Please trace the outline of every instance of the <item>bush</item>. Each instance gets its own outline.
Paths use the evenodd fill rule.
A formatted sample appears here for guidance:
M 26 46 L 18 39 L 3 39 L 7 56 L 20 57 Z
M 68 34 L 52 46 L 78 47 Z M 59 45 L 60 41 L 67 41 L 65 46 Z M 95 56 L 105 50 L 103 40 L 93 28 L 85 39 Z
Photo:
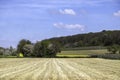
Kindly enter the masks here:
M 24 58 L 23 54 L 24 53 L 19 53 L 18 57 L 22 58 L 23 56 Z
M 91 58 L 98 58 L 111 59 L 120 59 L 120 54 L 98 54 L 100 55 L 96 54 L 94 55 L 90 55 Z
M 115 44 L 111 46 L 110 46 L 107 48 L 110 53 L 115 54 L 119 51 L 120 54 L 120 46 L 116 44 Z

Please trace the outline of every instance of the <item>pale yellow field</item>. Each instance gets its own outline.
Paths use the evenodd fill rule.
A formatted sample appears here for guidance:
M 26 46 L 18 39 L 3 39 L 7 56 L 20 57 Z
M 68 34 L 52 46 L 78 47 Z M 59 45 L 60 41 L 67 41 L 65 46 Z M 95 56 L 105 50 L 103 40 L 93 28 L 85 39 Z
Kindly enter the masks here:
M 90 58 L 65 58 L 67 59 L 63 58 L 28 58 L 1 58 L 0 61 L 0 80 L 120 80 L 120 60 L 110 60 L 104 59 Z

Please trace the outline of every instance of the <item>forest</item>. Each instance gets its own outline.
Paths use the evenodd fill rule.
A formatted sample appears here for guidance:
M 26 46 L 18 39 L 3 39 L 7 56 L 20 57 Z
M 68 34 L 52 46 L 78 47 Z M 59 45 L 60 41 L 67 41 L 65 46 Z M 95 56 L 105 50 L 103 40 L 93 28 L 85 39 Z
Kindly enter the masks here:
M 100 32 L 93 32 L 95 33 L 91 32 L 83 34 L 79 34 L 70 36 L 58 37 L 49 39 L 45 39 L 47 40 L 55 42 L 60 44 L 61 48 L 73 48 L 80 47 L 95 46 L 110 46 L 114 44 L 120 45 L 120 30 L 114 30 L 112 31 L 108 30 L 104 30 Z

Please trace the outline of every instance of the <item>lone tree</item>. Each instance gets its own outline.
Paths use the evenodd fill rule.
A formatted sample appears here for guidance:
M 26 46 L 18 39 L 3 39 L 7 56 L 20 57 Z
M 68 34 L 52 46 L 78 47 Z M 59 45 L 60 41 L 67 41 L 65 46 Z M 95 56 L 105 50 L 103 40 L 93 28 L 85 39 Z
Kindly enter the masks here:
M 55 57 L 58 52 L 60 52 L 60 48 L 59 45 L 49 41 L 43 40 L 45 41 L 38 42 L 34 45 L 34 49 L 33 53 L 35 54 L 32 54 L 36 57 Z

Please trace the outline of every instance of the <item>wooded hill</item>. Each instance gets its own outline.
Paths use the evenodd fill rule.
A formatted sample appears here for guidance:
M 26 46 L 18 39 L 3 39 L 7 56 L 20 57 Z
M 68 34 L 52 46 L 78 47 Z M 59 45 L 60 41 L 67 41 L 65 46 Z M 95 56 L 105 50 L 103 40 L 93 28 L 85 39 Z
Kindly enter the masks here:
M 81 47 L 96 46 L 109 46 L 115 44 L 116 44 L 120 45 L 120 30 L 116 30 L 112 31 L 109 30 L 109 31 L 104 30 L 100 32 L 96 32 L 94 33 L 92 32 L 84 34 L 79 34 L 70 36 L 58 37 L 53 38 L 49 39 L 47 39 L 45 40 L 52 41 L 58 43 L 61 47 L 62 48 L 72 48 Z

